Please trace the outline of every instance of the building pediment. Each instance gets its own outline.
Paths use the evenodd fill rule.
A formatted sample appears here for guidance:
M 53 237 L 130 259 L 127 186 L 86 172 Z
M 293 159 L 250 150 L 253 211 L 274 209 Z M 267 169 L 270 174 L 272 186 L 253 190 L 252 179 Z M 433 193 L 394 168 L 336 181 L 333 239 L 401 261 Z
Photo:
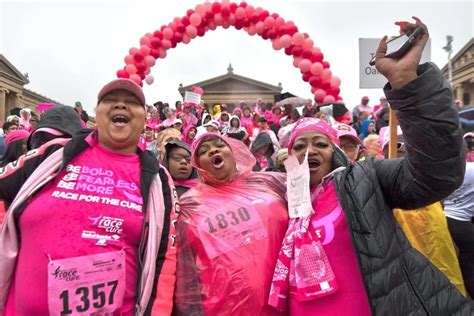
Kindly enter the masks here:
M 233 73 L 233 70 L 229 64 L 228 72 L 227 74 L 191 84 L 186 86 L 180 86 L 179 91 L 183 96 L 185 91 L 191 91 L 193 86 L 198 86 L 202 88 L 206 94 L 227 94 L 231 93 L 236 94 L 260 93 L 265 94 L 280 94 L 282 89 L 281 85 L 277 86 L 239 75 Z
M 29 83 L 29 80 L 14 66 L 1 54 L 0 55 L 0 75 L 4 80 L 11 81 L 14 83 L 22 85 L 22 86 Z

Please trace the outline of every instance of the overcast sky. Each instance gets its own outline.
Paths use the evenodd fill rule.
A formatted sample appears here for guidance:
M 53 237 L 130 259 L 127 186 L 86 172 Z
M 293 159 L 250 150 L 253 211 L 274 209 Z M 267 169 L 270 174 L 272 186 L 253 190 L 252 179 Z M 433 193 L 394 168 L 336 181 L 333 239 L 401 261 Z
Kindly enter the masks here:
M 115 72 L 124 66 L 124 59 L 130 47 L 139 46 L 139 40 L 146 32 L 151 32 L 172 21 L 174 17 L 185 15 L 187 10 L 204 1 L 61 1 L 0 1 L 0 51 L 23 73 L 28 72 L 31 83 L 25 87 L 65 104 L 73 105 L 79 99 L 91 112 L 95 105 L 97 92 L 106 83 L 116 77 Z M 454 54 L 465 45 L 474 34 L 473 1 L 399 1 L 395 2 L 325 1 L 258 1 L 248 0 L 249 5 L 259 6 L 294 22 L 302 32 L 307 32 L 324 54 L 326 60 L 330 62 L 332 73 L 342 79 L 341 94 L 349 108 L 359 103 L 361 96 L 368 95 L 371 99 L 371 105 L 376 104 L 382 92 L 378 89 L 359 90 L 359 71 L 358 38 L 378 38 L 384 35 L 397 35 L 398 29 L 392 24 L 398 20 L 408 20 L 414 15 L 420 17 L 429 27 L 432 40 L 432 60 L 441 68 L 446 64 L 447 54 L 442 48 L 446 43 L 446 34 L 454 35 Z M 226 73 L 227 66 L 231 61 L 235 73 L 275 85 L 281 82 L 284 90 L 303 97 L 311 97 L 309 84 L 302 80 L 299 70 L 293 67 L 292 59 L 282 51 L 274 51 L 270 42 L 242 31 L 218 28 L 186 45 L 182 44 L 169 51 L 167 58 L 158 60 L 151 73 L 155 79 L 154 85 L 144 87 L 148 103 L 162 100 L 171 104 L 181 97 L 177 90 L 179 83 L 187 85 Z

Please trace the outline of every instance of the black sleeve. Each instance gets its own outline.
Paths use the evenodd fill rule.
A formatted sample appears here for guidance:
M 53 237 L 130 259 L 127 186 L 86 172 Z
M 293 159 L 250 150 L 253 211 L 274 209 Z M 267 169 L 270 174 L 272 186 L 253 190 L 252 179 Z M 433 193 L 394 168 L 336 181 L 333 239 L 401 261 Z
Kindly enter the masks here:
M 407 154 L 405 158 L 375 161 L 377 176 L 385 196 L 390 206 L 404 209 L 414 209 L 443 199 L 462 184 L 465 167 L 465 154 L 462 146 L 463 142 L 457 111 L 454 106 L 453 97 L 450 85 L 442 76 L 438 68 L 434 64 L 428 63 L 418 67 L 418 78 L 397 90 L 392 89 L 388 83 L 384 90 L 392 109 L 396 110 L 398 120 L 403 132 Z
M 0 169 L 0 199 L 8 203 L 6 204 L 11 204 L 21 187 L 27 179 L 41 163 L 44 160 L 55 151 L 63 146 L 59 144 L 50 145 L 46 144 L 37 149 L 31 150 L 17 160 L 8 164 Z

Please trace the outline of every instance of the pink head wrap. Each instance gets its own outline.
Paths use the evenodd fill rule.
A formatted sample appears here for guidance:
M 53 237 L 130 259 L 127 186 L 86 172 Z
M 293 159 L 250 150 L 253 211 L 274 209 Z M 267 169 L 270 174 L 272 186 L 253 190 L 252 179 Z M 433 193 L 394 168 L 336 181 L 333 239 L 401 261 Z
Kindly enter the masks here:
M 26 139 L 29 137 L 30 133 L 25 130 L 16 130 L 11 132 L 6 136 L 5 141 L 6 145 L 10 145 L 12 143 L 16 141 Z
M 304 132 L 309 131 L 313 131 L 318 132 L 326 136 L 329 140 L 335 144 L 339 145 L 339 140 L 337 135 L 337 131 L 332 128 L 326 121 L 314 118 L 303 118 L 296 123 L 291 133 L 289 142 L 288 143 L 288 150 L 290 154 L 294 143 L 298 136 L 299 136 Z

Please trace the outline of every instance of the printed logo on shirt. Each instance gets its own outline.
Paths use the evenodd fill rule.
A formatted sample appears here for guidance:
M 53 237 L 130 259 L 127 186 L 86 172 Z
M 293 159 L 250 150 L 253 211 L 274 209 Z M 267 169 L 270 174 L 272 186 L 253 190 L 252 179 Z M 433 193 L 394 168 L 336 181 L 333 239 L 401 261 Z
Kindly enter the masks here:
M 97 217 L 87 217 L 92 221 L 92 225 L 96 226 L 105 230 L 106 232 L 118 234 L 122 234 L 123 230 L 122 226 L 123 226 L 124 219 L 120 218 L 105 216 L 101 215 Z
M 55 280 L 74 281 L 79 279 L 79 277 L 77 274 L 77 269 L 71 269 L 63 270 L 62 271 L 61 266 L 58 266 L 52 274 L 53 275 Z
M 98 233 L 94 231 L 91 231 L 83 230 L 81 237 L 84 239 L 93 239 L 97 240 L 96 245 L 102 246 L 106 246 L 108 241 L 115 242 L 119 242 L 120 236 L 116 234 L 112 235 L 103 235 Z

